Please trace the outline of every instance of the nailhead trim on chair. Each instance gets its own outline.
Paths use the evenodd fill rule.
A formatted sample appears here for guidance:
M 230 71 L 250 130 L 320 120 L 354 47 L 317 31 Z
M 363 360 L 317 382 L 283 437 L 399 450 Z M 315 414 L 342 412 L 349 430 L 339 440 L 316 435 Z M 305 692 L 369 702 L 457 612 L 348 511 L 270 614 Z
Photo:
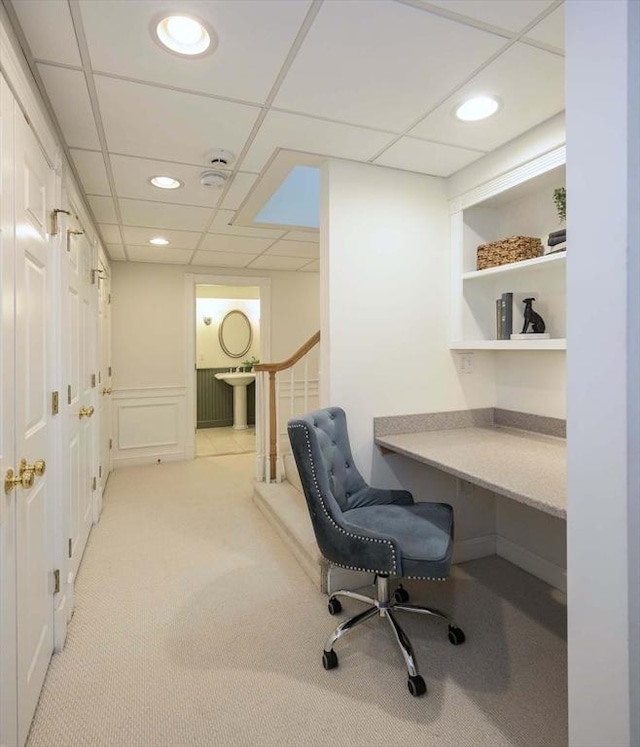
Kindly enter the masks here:
M 319 486 L 313 461 L 309 437 L 309 430 L 307 426 L 299 424 L 288 425 L 291 428 L 302 428 L 305 432 L 305 437 L 310 458 L 314 484 L 324 512 L 331 523 L 339 532 L 356 539 L 369 541 L 374 543 L 387 544 L 391 550 L 393 561 L 393 571 L 385 570 L 368 569 L 344 565 L 330 561 L 333 564 L 346 569 L 358 571 L 385 574 L 392 574 L 396 571 L 397 567 L 395 548 L 390 541 L 367 537 L 363 535 L 356 535 L 345 530 L 338 525 L 331 516 L 326 507 Z

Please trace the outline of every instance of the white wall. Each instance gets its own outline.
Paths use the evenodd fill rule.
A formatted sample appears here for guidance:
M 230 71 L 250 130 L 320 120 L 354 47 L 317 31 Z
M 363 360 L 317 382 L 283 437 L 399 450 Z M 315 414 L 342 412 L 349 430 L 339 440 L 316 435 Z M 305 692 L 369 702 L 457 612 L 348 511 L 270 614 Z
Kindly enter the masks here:
M 185 274 L 211 276 L 213 269 L 153 264 L 113 262 L 112 267 L 112 303 L 114 434 L 114 466 L 121 466 L 189 458 L 191 428 L 195 422 L 195 412 L 190 411 L 187 385 L 187 341 L 185 332 L 188 312 L 185 291 Z M 314 273 L 225 271 L 216 270 L 216 276 L 270 277 L 271 303 L 271 353 L 261 349 L 259 357 L 265 362 L 286 358 L 319 329 L 318 275 Z M 237 366 L 242 361 L 233 359 L 231 365 Z
M 566 3 L 567 91 L 567 168 L 568 232 L 578 249 L 568 260 L 568 451 L 569 743 L 576 747 L 640 745 L 640 555 L 640 232 L 637 220 L 640 213 L 638 135 L 640 128 L 640 5 L 635 1 L 592 0 Z
M 184 293 L 184 276 L 188 273 L 211 275 L 212 269 L 153 264 L 113 262 L 112 266 L 113 348 L 113 388 L 142 388 L 186 385 L 185 374 L 186 343 L 184 330 L 187 312 Z M 314 273 L 301 273 L 261 271 L 253 275 L 271 278 L 271 358 L 276 361 L 287 357 L 319 328 L 318 274 Z M 216 275 L 250 275 L 237 270 L 228 273 L 216 269 Z
M 347 410 L 352 451 L 363 476 L 379 485 L 404 485 L 419 497 L 456 501 L 454 479 L 402 458 L 382 457 L 373 443 L 373 418 L 377 416 L 493 406 L 494 394 L 492 368 L 479 362 L 473 375 L 459 375 L 456 369 L 457 356 L 449 351 L 449 317 L 450 289 L 449 274 L 450 236 L 448 203 L 444 180 L 366 165 L 331 160 L 323 167 L 321 217 L 322 355 L 325 376 L 321 380 L 323 404 L 341 405 Z M 492 497 L 478 495 L 471 509 L 459 511 L 459 540 L 494 532 Z

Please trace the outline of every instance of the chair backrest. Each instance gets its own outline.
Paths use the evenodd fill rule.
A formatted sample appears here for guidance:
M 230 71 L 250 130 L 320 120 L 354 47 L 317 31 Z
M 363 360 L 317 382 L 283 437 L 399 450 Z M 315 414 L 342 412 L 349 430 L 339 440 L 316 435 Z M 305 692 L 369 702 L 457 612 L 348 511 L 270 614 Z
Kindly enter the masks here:
M 358 506 L 363 495 L 371 490 L 354 464 L 350 448 L 344 411 L 337 407 L 329 407 L 288 421 L 288 431 L 290 440 L 319 548 L 325 558 L 338 565 L 355 570 L 397 574 L 399 553 L 390 540 L 381 538 L 375 533 L 352 527 L 343 513 Z
M 350 497 L 367 486 L 353 461 L 349 442 L 345 411 L 338 407 L 329 407 L 290 420 L 288 424 L 289 437 L 299 470 L 301 464 L 312 466 L 317 480 L 322 472 L 326 477 L 329 491 L 341 510 L 346 512 L 350 507 Z M 301 478 L 304 488 L 304 478 L 301 473 Z

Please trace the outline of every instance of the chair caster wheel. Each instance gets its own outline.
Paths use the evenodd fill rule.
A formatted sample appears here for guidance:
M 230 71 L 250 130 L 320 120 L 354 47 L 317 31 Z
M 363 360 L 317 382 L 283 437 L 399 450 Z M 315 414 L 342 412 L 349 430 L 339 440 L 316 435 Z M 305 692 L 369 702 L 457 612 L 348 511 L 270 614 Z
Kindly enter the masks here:
M 448 638 L 450 643 L 455 646 L 460 645 L 465 642 L 466 638 L 464 632 L 459 628 L 455 626 L 449 626 L 448 633 Z
M 426 685 L 424 679 L 420 674 L 415 676 L 409 676 L 408 681 L 408 689 L 412 696 L 417 697 L 424 695 L 427 691 Z
M 400 585 L 395 591 L 393 596 L 396 603 L 407 603 L 410 598 L 409 593 Z
M 330 670 L 336 668 L 338 665 L 338 660 L 337 656 L 333 650 L 328 651 L 324 651 L 322 656 L 322 660 L 323 666 L 325 670 Z
M 342 611 L 342 606 L 339 600 L 334 597 L 330 597 L 328 604 L 328 610 L 330 615 L 336 615 Z

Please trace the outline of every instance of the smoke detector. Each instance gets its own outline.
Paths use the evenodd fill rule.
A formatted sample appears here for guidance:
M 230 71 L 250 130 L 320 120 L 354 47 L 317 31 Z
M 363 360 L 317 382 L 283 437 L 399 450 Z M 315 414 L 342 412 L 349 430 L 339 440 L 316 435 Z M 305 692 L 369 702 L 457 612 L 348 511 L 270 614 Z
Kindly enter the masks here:
M 227 168 L 235 160 L 235 155 L 230 151 L 222 149 L 216 149 L 208 152 L 205 157 L 207 164 L 214 167 Z
M 200 177 L 201 184 L 205 187 L 212 188 L 223 188 L 228 178 L 226 174 L 214 171 L 203 171 Z

